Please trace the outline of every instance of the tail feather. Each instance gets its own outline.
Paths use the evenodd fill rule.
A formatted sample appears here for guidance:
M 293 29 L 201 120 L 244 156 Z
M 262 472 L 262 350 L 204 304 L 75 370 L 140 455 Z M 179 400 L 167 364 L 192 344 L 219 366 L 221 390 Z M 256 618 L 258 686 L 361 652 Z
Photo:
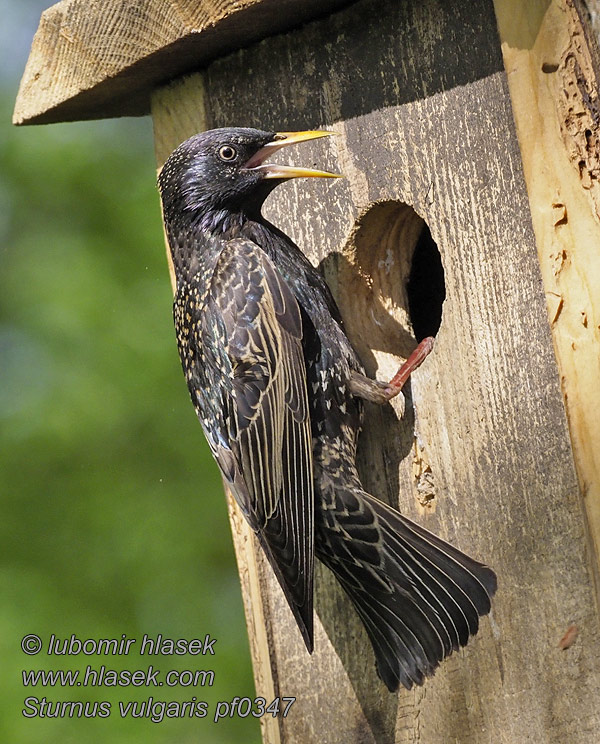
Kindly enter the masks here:
M 446 554 L 437 547 L 433 550 L 422 538 L 416 541 L 407 539 L 406 534 L 410 534 L 410 522 L 403 520 L 403 532 L 391 531 L 386 523 L 382 523 L 383 541 L 393 566 L 399 568 L 413 584 L 412 600 L 419 604 L 430 622 L 440 621 L 444 627 L 450 640 L 450 648 L 446 647 L 446 654 L 467 643 L 469 636 L 477 632 L 479 625 L 479 614 L 478 605 L 482 610 L 487 605 L 489 610 L 489 597 L 485 593 L 485 601 L 476 596 L 480 589 L 480 584 L 467 568 L 461 563 L 446 560 Z
M 470 636 L 478 631 L 480 615 L 488 614 L 496 587 L 496 578 L 493 571 L 401 515 L 395 510 L 366 493 L 341 489 L 335 493 L 335 509 L 325 510 L 326 516 L 318 525 L 317 556 L 333 571 L 352 601 L 365 626 L 376 655 L 378 673 L 390 690 L 395 691 L 400 684 L 409 689 L 434 673 L 440 662 L 453 651 L 466 644 Z
M 364 624 L 376 654 L 377 669 L 380 677 L 391 691 L 395 691 L 400 683 L 409 689 L 415 684 L 421 685 L 427 676 L 432 675 L 440 661 L 444 658 L 439 640 L 436 646 L 435 636 L 426 625 L 423 617 L 412 618 L 406 621 L 385 603 L 378 600 L 372 601 L 368 606 L 366 602 L 356 602 L 352 594 L 350 594 L 360 617 Z
M 390 511 L 395 518 L 400 520 L 407 528 L 406 538 L 410 538 L 411 534 L 415 534 L 417 544 L 422 545 L 422 540 L 445 555 L 448 567 L 458 562 L 467 571 L 466 576 L 472 579 L 467 583 L 469 590 L 475 592 L 474 599 L 478 608 L 488 607 L 485 611 L 479 610 L 480 614 L 486 614 L 491 608 L 491 599 L 497 588 L 497 579 L 495 574 L 490 568 L 468 556 L 442 539 L 417 524 L 406 518 L 385 504 L 369 497 L 374 501 Z

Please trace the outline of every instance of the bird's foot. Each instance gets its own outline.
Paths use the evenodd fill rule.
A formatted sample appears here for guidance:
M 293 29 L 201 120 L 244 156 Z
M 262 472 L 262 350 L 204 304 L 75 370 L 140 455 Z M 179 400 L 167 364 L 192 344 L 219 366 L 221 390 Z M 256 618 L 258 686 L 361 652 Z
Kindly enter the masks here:
M 427 337 L 421 341 L 406 361 L 402 365 L 394 377 L 387 383 L 377 382 L 357 372 L 352 373 L 350 381 L 350 389 L 353 395 L 378 404 L 384 404 L 399 394 L 412 372 L 418 368 L 429 354 L 433 348 L 434 341 L 433 337 Z
M 396 374 L 385 387 L 384 390 L 388 400 L 398 395 L 410 376 L 424 361 L 433 349 L 434 341 L 434 337 L 425 337 L 418 345 L 408 358 L 401 366 Z

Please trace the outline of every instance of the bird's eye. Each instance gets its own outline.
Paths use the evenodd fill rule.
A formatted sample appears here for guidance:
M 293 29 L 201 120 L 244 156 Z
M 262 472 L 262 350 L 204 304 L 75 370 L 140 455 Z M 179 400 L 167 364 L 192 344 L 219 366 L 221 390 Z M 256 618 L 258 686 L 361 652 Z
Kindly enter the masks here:
M 235 148 L 229 145 L 224 145 L 219 149 L 218 154 L 221 160 L 226 161 L 230 161 L 234 160 L 237 156 L 237 152 Z

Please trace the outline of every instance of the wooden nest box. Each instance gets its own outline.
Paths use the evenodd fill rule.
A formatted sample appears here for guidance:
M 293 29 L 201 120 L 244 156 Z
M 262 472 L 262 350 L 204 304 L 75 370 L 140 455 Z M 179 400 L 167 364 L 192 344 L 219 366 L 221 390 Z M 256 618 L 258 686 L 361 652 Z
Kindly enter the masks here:
M 336 183 L 290 183 L 270 196 L 266 212 L 324 271 L 369 373 L 386 380 L 414 346 L 415 336 L 436 333 L 436 349 L 412 380 L 404 419 L 390 406 L 369 409 L 359 455 L 366 488 L 496 570 L 500 582 L 492 615 L 464 651 L 453 655 L 422 688 L 390 695 L 376 676 L 370 643 L 342 592 L 324 569 L 316 573 L 316 652 L 309 658 L 277 583 L 233 505 L 231 514 L 251 642 L 258 695 L 270 700 L 279 695 L 297 697 L 287 719 L 263 718 L 264 741 L 331 744 L 342 742 L 503 743 L 600 741 L 600 629 L 597 582 L 600 541 L 600 250 L 599 55 L 581 0 L 448 0 L 237 0 L 105 0 L 99 4 L 64 0 L 43 13 L 14 111 L 17 125 L 152 113 L 159 167 L 179 142 L 201 130 L 224 126 L 253 126 L 275 130 L 332 129 L 342 136 L 304 145 L 302 164 L 340 170 L 346 178 Z

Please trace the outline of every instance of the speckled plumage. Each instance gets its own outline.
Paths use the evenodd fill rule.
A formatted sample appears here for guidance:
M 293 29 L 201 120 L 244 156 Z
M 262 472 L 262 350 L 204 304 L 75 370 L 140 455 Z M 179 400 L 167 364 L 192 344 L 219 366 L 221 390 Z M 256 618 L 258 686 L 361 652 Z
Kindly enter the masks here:
M 177 281 L 174 311 L 179 351 L 191 398 L 216 460 L 237 501 L 261 543 L 283 589 L 309 651 L 313 646 L 312 591 L 314 554 L 332 570 L 352 600 L 368 632 L 376 654 L 378 672 L 390 690 L 420 684 L 451 651 L 465 644 L 478 627 L 478 617 L 488 612 L 496 584 L 494 573 L 363 491 L 355 464 L 356 444 L 362 418 L 360 395 L 376 399 L 378 384 L 365 378 L 362 366 L 347 337 L 337 308 L 324 279 L 289 238 L 261 217 L 260 206 L 279 178 L 263 164 L 262 153 L 285 136 L 251 129 L 225 129 L 198 134 L 176 148 L 159 176 L 165 223 Z

